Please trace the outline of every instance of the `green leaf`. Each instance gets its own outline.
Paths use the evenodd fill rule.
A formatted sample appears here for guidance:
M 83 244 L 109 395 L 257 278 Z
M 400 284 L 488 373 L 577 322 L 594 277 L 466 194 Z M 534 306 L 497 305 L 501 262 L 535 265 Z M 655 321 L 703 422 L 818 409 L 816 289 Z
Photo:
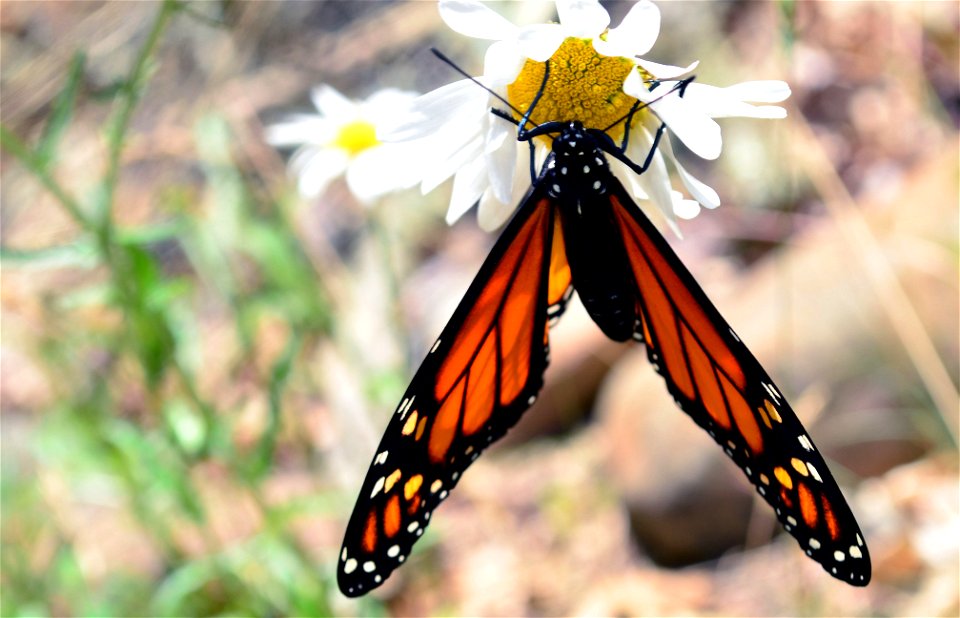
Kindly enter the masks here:
M 7 248 L 0 248 L 0 262 L 20 268 L 47 269 L 54 269 L 66 267 L 73 267 L 87 269 L 93 268 L 98 265 L 98 256 L 96 248 L 88 238 L 70 244 L 36 249 L 23 250 Z
M 163 408 L 164 417 L 169 426 L 173 437 L 182 451 L 194 456 L 201 452 L 206 442 L 206 426 L 201 415 L 196 412 L 187 402 L 179 398 L 166 401 Z

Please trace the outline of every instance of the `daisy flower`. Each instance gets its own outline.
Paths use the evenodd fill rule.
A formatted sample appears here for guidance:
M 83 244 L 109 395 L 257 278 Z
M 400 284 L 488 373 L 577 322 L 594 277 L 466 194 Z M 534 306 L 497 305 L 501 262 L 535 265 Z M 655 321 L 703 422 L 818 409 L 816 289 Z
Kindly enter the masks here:
M 311 90 L 311 99 L 320 114 L 299 114 L 267 127 L 265 132 L 267 141 L 277 147 L 297 147 L 289 162 L 290 171 L 298 178 L 298 189 L 302 196 L 310 198 L 320 195 L 333 180 L 343 175 L 352 193 L 363 203 L 368 203 L 389 192 L 412 187 L 420 181 L 419 168 L 414 165 L 422 155 L 422 145 L 416 141 L 384 143 L 377 136 L 378 129 L 400 109 L 408 107 L 417 97 L 416 93 L 387 89 L 375 93 L 365 101 L 352 101 L 330 86 L 322 85 Z
M 533 123 L 580 120 L 587 128 L 605 129 L 617 144 L 624 136 L 624 119 L 638 100 L 645 105 L 632 118 L 625 156 L 636 162 L 645 161 L 661 123 L 694 154 L 705 159 L 717 159 L 722 147 L 721 130 L 713 118 L 728 117 L 783 118 L 786 110 L 769 104 L 785 100 L 791 91 L 782 81 L 754 81 L 721 88 L 691 82 L 682 92 L 674 87 L 698 65 L 696 61 L 685 67 L 661 64 L 641 58 L 653 47 L 660 30 L 660 11 L 648 0 L 637 1 L 617 27 L 609 28 L 610 16 L 597 0 L 555 0 L 560 23 L 517 26 L 476 0 L 439 0 L 440 15 L 449 27 L 463 35 L 492 41 L 485 54 L 484 73 L 476 80 L 512 104 L 517 121 L 528 110 L 540 88 L 544 89 L 530 119 Z M 453 222 L 479 201 L 478 220 L 482 228 L 493 231 L 507 220 L 529 185 L 529 145 L 516 141 L 517 127 L 490 113 L 491 107 L 503 108 L 502 102 L 466 78 L 419 97 L 403 116 L 377 133 L 381 139 L 400 143 L 442 135 L 425 158 L 421 189 L 426 193 L 451 176 L 455 176 L 447 221 Z M 717 192 L 685 170 L 674 154 L 668 137 L 664 136 L 645 173 L 639 176 L 617 160 L 610 160 L 613 171 L 647 211 L 675 229 L 674 217 L 691 218 L 703 207 L 714 208 L 721 204 Z M 544 160 L 550 151 L 549 138 L 539 137 L 536 144 L 538 164 Z M 672 187 L 668 165 L 674 169 L 689 198 Z M 551 63 L 548 82 L 542 84 L 547 60 Z

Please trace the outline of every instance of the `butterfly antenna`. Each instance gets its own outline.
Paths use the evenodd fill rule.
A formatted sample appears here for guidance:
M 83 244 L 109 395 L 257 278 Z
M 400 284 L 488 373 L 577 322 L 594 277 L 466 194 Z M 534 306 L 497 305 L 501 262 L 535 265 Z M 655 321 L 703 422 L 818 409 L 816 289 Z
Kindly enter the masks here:
M 460 74 L 479 86 L 501 102 L 518 115 L 524 115 L 521 111 L 511 104 L 503 97 L 491 89 L 462 69 L 457 64 L 436 48 L 430 48 L 433 54 Z

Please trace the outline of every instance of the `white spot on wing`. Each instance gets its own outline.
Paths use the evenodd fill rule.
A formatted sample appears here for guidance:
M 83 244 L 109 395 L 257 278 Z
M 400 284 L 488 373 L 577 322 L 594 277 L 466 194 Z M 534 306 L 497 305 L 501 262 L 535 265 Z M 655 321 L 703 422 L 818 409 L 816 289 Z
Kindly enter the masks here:
M 351 558 L 346 561 L 344 567 L 344 574 L 350 574 L 356 570 L 358 563 L 356 559 Z
M 807 463 L 806 466 L 810 474 L 813 478 L 819 482 L 822 482 L 822 478 L 816 468 L 811 463 Z
M 820 549 L 821 545 L 821 544 L 818 540 L 814 538 L 810 538 L 808 542 L 809 546 L 815 550 L 816 550 Z
M 814 448 L 808 436 L 804 435 L 798 436 L 798 440 L 801 445 L 805 450 L 810 451 L 814 451 Z
M 431 348 L 429 353 L 434 353 L 439 346 L 442 340 L 438 338 L 432 348 Z
M 853 546 L 851 546 L 849 550 L 850 555 L 854 558 L 858 558 L 856 559 L 862 558 L 863 555 L 859 547 Z
M 407 527 L 408 532 L 413 532 L 418 529 L 420 525 L 418 521 L 412 521 Z
M 781 400 L 781 396 L 773 385 L 765 382 L 762 382 L 763 386 L 768 393 L 777 401 Z
M 375 562 L 371 561 L 367 561 L 363 563 L 362 567 L 365 572 L 369 573 L 373 572 L 376 568 Z
M 397 545 L 392 545 L 387 551 L 387 555 L 390 557 L 397 557 L 399 554 L 399 546 Z
M 841 551 L 838 550 L 834 552 L 833 556 L 836 562 L 844 562 L 846 555 Z
M 385 478 L 381 476 L 376 482 L 369 498 L 372 498 L 378 494 L 383 487 L 385 483 Z

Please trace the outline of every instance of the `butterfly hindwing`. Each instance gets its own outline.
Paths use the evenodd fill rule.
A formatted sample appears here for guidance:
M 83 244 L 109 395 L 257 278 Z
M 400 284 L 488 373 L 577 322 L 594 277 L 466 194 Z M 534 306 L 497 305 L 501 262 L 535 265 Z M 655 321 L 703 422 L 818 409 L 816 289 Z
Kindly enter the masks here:
M 570 293 L 570 277 L 556 225 L 556 211 L 540 191 L 530 193 L 492 250 L 452 317 L 411 382 L 378 447 L 348 525 L 338 565 L 338 584 L 347 596 L 359 596 L 380 585 L 409 555 L 411 548 L 426 528 L 432 511 L 446 498 L 464 471 L 489 444 L 501 437 L 533 402 L 540 389 L 548 359 L 548 322 L 560 316 Z
M 635 338 L 646 343 L 649 358 L 664 378 L 679 406 L 707 431 L 743 471 L 774 510 L 785 529 L 798 540 L 803 550 L 835 577 L 862 587 L 869 582 L 871 573 L 869 555 L 857 523 L 825 463 L 797 417 L 759 363 L 731 329 L 667 243 L 637 207 L 619 182 L 611 178 L 609 197 L 636 281 L 638 321 Z

